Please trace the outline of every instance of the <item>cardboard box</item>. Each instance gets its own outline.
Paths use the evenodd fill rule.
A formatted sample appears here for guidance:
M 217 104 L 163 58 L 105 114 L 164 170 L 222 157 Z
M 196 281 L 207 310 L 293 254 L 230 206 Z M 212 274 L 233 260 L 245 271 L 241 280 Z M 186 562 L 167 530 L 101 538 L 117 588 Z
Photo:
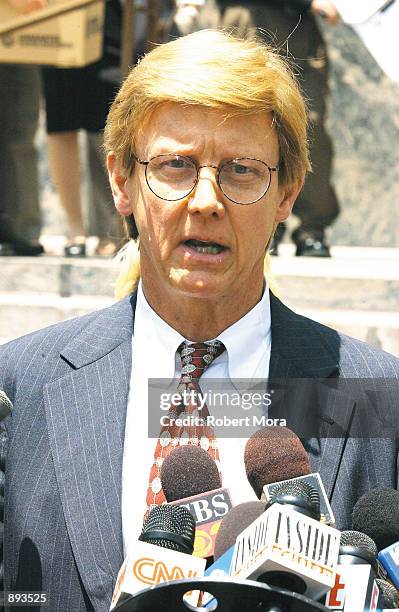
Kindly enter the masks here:
M 10 7 L 6 0 L 0 0 L 0 62 L 7 63 L 42 64 L 63 67 L 80 67 L 92 63 L 100 58 L 102 51 L 104 19 L 104 0 L 50 0 L 49 6 L 43 9 L 27 15 L 22 15 Z

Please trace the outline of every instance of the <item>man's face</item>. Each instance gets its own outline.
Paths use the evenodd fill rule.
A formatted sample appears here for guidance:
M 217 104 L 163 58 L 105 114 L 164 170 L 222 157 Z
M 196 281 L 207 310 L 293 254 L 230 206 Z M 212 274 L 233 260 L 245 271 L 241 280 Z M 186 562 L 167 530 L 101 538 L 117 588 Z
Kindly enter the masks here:
M 156 196 L 148 187 L 145 177 L 145 166 L 137 164 L 133 173 L 127 179 L 119 174 L 112 156 L 108 160 L 116 205 L 122 214 L 133 213 L 140 237 L 141 271 L 144 290 L 149 292 L 156 288 L 166 296 L 217 299 L 237 295 L 237 290 L 261 291 L 263 283 L 263 265 L 266 246 L 276 223 L 286 219 L 291 210 L 300 186 L 287 190 L 278 187 L 278 173 L 273 172 L 269 189 L 262 199 L 251 205 L 238 205 L 227 199 L 217 185 L 215 168 L 202 168 L 195 190 L 179 201 L 165 201 Z M 272 126 L 272 116 L 266 113 L 226 118 L 223 112 L 196 106 L 189 107 L 171 103 L 162 105 L 151 115 L 138 136 L 135 154 L 142 160 L 149 160 L 158 155 L 168 153 L 178 153 L 194 159 L 198 165 L 217 165 L 234 158 L 254 158 L 262 160 L 272 167 L 277 166 L 279 161 L 278 138 Z M 198 242 L 220 245 L 217 253 L 201 252 Z

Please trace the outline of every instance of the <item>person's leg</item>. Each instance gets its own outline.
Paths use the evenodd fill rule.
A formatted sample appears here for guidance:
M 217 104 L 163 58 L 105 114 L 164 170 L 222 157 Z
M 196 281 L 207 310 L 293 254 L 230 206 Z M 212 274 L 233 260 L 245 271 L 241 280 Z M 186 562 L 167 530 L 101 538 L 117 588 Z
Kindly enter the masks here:
M 34 66 L 13 66 L 14 73 L 12 79 L 16 88 L 14 92 L 13 100 L 10 100 L 10 111 L 12 120 L 12 139 L 9 144 L 10 148 L 11 162 L 14 167 L 15 183 L 13 189 L 15 193 L 16 205 L 14 209 L 15 219 L 15 231 L 19 237 L 30 240 L 36 240 L 40 237 L 41 225 L 41 218 L 39 204 L 38 155 L 34 140 L 38 127 L 40 91 L 40 76 L 38 68 Z
M 113 255 L 115 252 L 123 234 L 120 221 L 114 207 L 112 195 L 104 162 L 104 157 L 102 148 L 103 140 L 102 132 L 87 132 L 88 163 L 89 167 L 90 185 L 90 195 L 88 213 L 88 225 L 90 234 L 98 236 L 99 242 L 97 251 L 99 255 Z
M 7 244 L 11 254 L 22 255 L 40 255 L 44 250 L 37 242 L 41 228 L 39 203 L 38 168 L 38 158 L 34 140 L 38 124 L 40 80 L 37 68 L 17 65 L 0 65 L 0 82 L 4 84 L 0 104 L 1 148 L 3 160 L 0 172 L 1 201 L 0 208 L 0 242 Z
M 78 131 L 69 131 L 71 132 L 53 133 L 48 134 L 48 158 L 50 173 L 54 186 L 59 196 L 62 207 L 66 215 L 68 227 L 68 238 L 71 242 L 78 241 L 82 242 L 85 234 L 81 210 L 80 179 L 81 175 L 80 170 L 80 159 L 78 139 Z
M 325 45 L 321 45 L 307 61 L 304 67 L 302 76 L 304 89 L 310 106 L 310 149 L 313 171 L 308 174 L 304 187 L 298 198 L 294 208 L 294 213 L 299 217 L 301 224 L 292 237 L 297 246 L 297 255 L 308 254 L 329 256 L 328 248 L 325 243 L 325 229 L 329 227 L 339 214 L 339 206 L 335 191 L 331 181 L 333 158 L 333 150 L 330 137 L 325 128 L 326 112 L 326 105 L 328 98 L 328 65 Z M 315 246 L 311 246 L 312 241 Z

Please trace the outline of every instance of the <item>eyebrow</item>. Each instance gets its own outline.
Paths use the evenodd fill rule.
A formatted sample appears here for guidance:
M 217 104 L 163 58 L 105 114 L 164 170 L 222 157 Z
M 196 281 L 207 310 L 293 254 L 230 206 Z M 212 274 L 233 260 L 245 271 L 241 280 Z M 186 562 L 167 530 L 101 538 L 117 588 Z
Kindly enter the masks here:
M 160 155 L 169 154 L 174 154 L 184 156 L 190 158 L 199 164 L 198 158 L 198 154 L 194 153 L 191 147 L 186 147 L 180 146 L 175 148 L 161 147 L 152 152 L 147 157 L 148 160 Z M 241 158 L 258 159 L 263 161 L 264 154 L 257 154 L 253 152 L 240 152 L 229 150 L 227 150 L 227 153 L 220 156 L 220 163 L 234 159 Z

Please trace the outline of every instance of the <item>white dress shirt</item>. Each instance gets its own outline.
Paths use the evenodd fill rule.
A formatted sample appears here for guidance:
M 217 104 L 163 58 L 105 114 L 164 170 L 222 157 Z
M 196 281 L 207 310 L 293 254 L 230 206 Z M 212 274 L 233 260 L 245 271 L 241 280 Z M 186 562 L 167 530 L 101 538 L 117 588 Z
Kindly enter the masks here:
M 176 351 L 185 338 L 172 328 L 155 313 L 146 300 L 140 282 L 138 288 L 132 348 L 132 363 L 125 432 L 122 479 L 122 520 L 124 551 L 126 556 L 130 543 L 134 543 L 140 535 L 146 506 L 146 498 L 150 472 L 157 440 L 148 436 L 148 378 L 168 379 L 170 383 L 166 391 L 172 393 L 176 392 L 176 382 L 180 377 L 180 360 Z M 268 288 L 266 280 L 261 301 L 242 318 L 224 331 L 217 337 L 225 346 L 227 350 L 214 360 L 201 377 L 200 383 L 203 393 L 207 378 L 233 379 L 267 379 L 269 371 L 271 340 L 270 305 Z M 234 504 L 257 499 L 246 477 L 243 455 L 247 438 L 228 438 L 218 437 L 218 443 L 223 485 L 229 489 Z

